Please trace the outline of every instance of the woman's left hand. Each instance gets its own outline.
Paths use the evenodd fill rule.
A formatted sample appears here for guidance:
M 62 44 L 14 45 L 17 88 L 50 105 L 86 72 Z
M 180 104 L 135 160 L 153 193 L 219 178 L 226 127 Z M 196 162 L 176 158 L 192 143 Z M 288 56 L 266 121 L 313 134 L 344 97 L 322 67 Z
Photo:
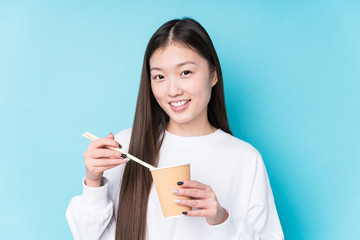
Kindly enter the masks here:
M 192 198 L 189 200 L 179 199 L 175 202 L 180 205 L 196 208 L 196 210 L 189 211 L 182 213 L 188 216 L 201 216 L 205 217 L 208 224 L 211 225 L 217 225 L 223 223 L 228 218 L 228 214 L 218 201 L 214 192 L 210 186 L 194 181 L 189 180 L 185 181 L 178 182 L 178 185 L 182 187 L 178 189 L 174 189 L 173 193 L 178 196 L 186 196 Z

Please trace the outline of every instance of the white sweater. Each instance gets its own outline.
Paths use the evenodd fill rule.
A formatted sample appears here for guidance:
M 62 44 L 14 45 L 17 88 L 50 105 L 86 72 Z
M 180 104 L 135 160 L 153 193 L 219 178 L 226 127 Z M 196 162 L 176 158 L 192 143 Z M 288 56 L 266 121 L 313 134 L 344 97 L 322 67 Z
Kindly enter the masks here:
M 159 167 L 175 165 L 186 163 L 191 163 L 191 179 L 209 185 L 214 191 L 220 204 L 228 211 L 229 217 L 224 223 L 214 226 L 208 225 L 204 217 L 192 217 L 186 216 L 174 218 L 167 218 L 163 217 L 155 188 L 152 186 L 149 197 L 147 219 L 147 240 L 200 240 L 215 239 L 228 240 L 283 239 L 283 235 L 276 209 L 272 192 L 265 167 L 261 156 L 258 151 L 249 144 L 230 135 L 219 129 L 213 133 L 205 136 L 193 137 L 182 137 L 166 132 L 163 144 L 160 151 Z M 117 213 L 119 188 L 124 168 L 124 164 L 104 172 L 103 185 L 97 188 L 92 188 L 83 184 L 83 192 L 81 196 L 75 196 L 71 201 L 67 210 L 66 215 L 74 239 L 90 240 L 94 239 L 113 240 L 115 236 L 116 217 L 113 213 Z M 116 134 L 115 139 L 122 144 L 124 150 L 127 151 L 131 133 L 131 128 Z

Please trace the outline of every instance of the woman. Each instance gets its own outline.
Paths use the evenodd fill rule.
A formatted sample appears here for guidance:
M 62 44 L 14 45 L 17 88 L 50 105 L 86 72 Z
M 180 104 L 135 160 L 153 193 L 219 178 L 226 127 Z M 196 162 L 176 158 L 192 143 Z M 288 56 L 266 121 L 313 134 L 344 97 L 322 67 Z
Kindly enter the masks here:
M 157 30 L 149 41 L 145 54 L 133 128 L 121 131 L 115 137 L 111 134 L 90 144 L 84 155 L 86 171 L 83 187 L 83 195 L 72 198 L 66 214 L 74 239 L 127 239 L 131 240 L 208 239 L 284 239 L 268 178 L 261 156 L 252 146 L 232 136 L 226 115 L 222 75 L 219 61 L 211 40 L 204 28 L 194 20 L 186 18 L 181 20 L 173 20 L 166 23 Z M 154 166 L 163 167 L 191 162 L 192 181 L 178 180 L 179 188 L 172 191 L 179 196 L 189 196 L 190 200 L 177 201 L 177 204 L 193 207 L 193 211 L 183 212 L 185 216 L 181 218 L 164 218 L 152 180 L 151 174 L 147 169 L 132 161 L 127 162 L 125 156 L 116 151 L 104 149 L 105 146 L 119 147 L 118 142 L 122 144 L 123 149 Z

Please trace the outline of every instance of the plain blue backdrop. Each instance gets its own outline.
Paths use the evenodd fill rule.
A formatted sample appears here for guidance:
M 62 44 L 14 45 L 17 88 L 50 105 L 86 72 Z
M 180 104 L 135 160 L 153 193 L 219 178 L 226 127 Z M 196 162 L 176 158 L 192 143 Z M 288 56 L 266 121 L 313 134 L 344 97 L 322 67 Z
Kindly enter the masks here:
M 100 137 L 132 126 L 143 55 L 149 38 L 160 25 L 173 18 L 188 16 L 196 19 L 206 28 L 212 38 L 223 68 L 227 106 L 231 126 L 235 136 L 249 142 L 261 152 L 268 171 L 285 237 L 292 240 L 345 239 L 359 239 L 360 207 L 360 7 L 359 1 L 257 1 L 204 1 L 71 1 L 1 1 L 0 2 L 0 176 L 0 239 L 72 239 L 65 217 L 65 212 L 70 199 L 81 192 L 81 180 L 84 175 L 83 154 L 89 141 L 80 135 L 86 130 Z

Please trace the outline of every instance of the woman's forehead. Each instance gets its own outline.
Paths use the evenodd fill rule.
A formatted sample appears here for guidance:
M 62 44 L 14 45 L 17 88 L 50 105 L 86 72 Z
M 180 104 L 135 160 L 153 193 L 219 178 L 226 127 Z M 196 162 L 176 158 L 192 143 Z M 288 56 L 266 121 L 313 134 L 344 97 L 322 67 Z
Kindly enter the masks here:
M 150 61 L 150 68 L 163 68 L 173 66 L 171 67 L 178 66 L 182 66 L 186 64 L 202 65 L 208 61 L 202 57 L 198 52 L 188 47 L 183 46 L 178 44 L 170 44 L 166 46 L 158 49 L 151 55 Z

